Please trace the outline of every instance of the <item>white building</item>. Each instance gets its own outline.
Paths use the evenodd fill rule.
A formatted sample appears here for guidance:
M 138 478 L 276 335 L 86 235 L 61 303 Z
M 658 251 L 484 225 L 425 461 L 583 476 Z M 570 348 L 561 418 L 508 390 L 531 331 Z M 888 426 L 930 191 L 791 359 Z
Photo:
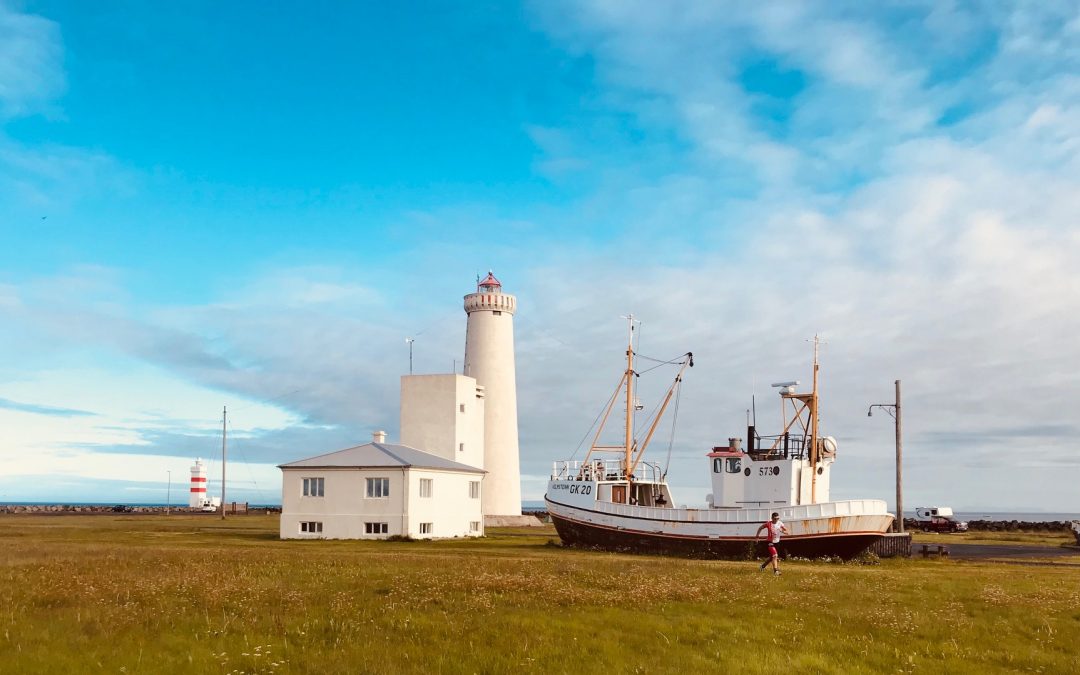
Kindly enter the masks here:
M 521 516 L 521 487 L 516 395 L 515 359 L 513 337 L 513 317 L 516 310 L 516 296 L 503 293 L 501 284 L 490 271 L 486 278 L 478 283 L 476 292 L 464 296 L 464 308 L 467 314 L 467 322 L 464 375 L 474 378 L 479 386 L 483 387 L 485 399 L 484 458 L 483 467 L 488 473 L 485 484 L 484 515 L 493 516 Z
M 401 377 L 400 414 L 401 444 L 470 466 L 485 468 L 485 391 L 474 378 L 453 374 L 411 375 Z
M 372 443 L 282 465 L 283 481 L 280 538 L 376 539 L 396 535 L 405 535 L 415 538 L 436 538 L 483 535 L 482 488 L 484 470 L 406 446 L 385 443 L 385 432 L 376 432 Z
M 516 297 L 502 292 L 500 283 L 490 272 L 464 300 L 467 322 L 464 374 L 407 375 L 401 378 L 400 419 L 401 445 L 385 444 L 385 433 L 377 432 L 373 443 L 282 465 L 283 479 L 281 538 L 383 538 L 397 534 L 418 538 L 480 536 L 484 530 L 484 520 L 503 525 L 539 524 L 535 518 L 522 519 L 512 315 L 516 309 Z

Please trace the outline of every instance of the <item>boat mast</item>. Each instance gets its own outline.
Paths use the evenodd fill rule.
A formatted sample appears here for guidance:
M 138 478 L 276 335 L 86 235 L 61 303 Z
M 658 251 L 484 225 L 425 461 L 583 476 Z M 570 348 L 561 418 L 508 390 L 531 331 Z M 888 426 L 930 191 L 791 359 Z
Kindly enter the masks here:
M 633 427 L 633 414 L 634 410 L 633 401 L 633 326 L 634 318 L 632 313 L 627 316 L 628 326 L 627 369 L 625 374 L 626 386 L 626 416 L 624 458 L 624 474 L 629 481 L 632 461 Z
M 810 452 L 812 479 L 811 503 L 817 503 L 816 494 L 816 487 L 817 467 L 819 456 L 818 438 L 819 430 L 818 389 L 819 365 L 818 356 L 820 343 L 819 336 L 815 334 L 814 340 L 813 385 L 811 399 L 811 441 Z

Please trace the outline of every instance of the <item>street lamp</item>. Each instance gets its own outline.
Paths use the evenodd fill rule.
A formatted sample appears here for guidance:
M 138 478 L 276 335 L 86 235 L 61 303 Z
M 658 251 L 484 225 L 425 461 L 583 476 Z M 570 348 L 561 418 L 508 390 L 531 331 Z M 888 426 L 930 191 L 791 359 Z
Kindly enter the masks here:
M 902 494 L 902 432 L 901 409 L 901 380 L 895 380 L 895 404 L 875 404 L 870 406 L 868 410 L 868 417 L 872 417 L 873 408 L 880 408 L 892 416 L 895 421 L 896 482 L 896 504 L 897 516 L 894 522 L 894 530 L 899 533 L 904 533 L 903 499 Z

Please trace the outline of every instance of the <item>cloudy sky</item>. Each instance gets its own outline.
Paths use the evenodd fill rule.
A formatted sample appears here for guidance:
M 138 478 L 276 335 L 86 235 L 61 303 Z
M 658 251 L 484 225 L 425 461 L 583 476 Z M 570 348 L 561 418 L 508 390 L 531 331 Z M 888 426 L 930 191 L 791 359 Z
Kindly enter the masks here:
M 1074 2 L 772 3 L 583 1 L 524 3 L 0 2 L 0 500 L 164 501 L 170 473 L 176 500 L 195 456 L 218 461 L 222 405 L 230 409 L 230 496 L 269 503 L 280 498 L 278 463 L 366 442 L 375 428 L 398 434 L 398 377 L 409 369 L 405 336 L 415 336 L 415 372 L 449 372 L 462 361 L 465 317 L 460 300 L 489 268 L 520 301 L 515 320 L 524 498 L 541 499 L 550 461 L 571 455 L 619 378 L 627 312 L 642 319 L 640 352 L 664 359 L 692 349 L 698 361 L 682 391 L 669 472 L 680 502 L 703 503 L 708 488 L 702 453 L 731 436 L 745 436 L 746 409 L 756 394 L 759 427 L 775 430 L 780 408 L 769 382 L 810 378 L 811 337 L 822 335 L 823 428 L 840 441 L 833 496 L 893 498 L 893 420 L 866 407 L 892 400 L 894 379 L 903 381 L 906 506 L 948 504 L 958 509 L 1080 511 L 1080 74 L 1080 9 Z M 667 462 L 668 431 L 655 457 Z M 645 393 L 664 386 L 660 369 Z

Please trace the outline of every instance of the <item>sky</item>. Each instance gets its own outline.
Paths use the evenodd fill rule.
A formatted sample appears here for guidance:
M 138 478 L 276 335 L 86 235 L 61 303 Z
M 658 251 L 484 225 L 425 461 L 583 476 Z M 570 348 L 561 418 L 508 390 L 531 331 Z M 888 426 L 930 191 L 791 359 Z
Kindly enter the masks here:
M 705 451 L 745 432 L 752 400 L 762 432 L 776 432 L 781 418 L 773 382 L 811 379 L 812 338 L 821 335 L 822 430 L 839 441 L 832 497 L 895 499 L 893 419 L 867 406 L 893 402 L 894 380 L 902 380 L 905 507 L 947 505 L 963 510 L 1080 512 L 1080 225 L 1080 8 L 1074 2 L 645 2 L 600 0 L 472 3 L 0 2 L 0 501 L 164 502 L 185 500 L 189 467 L 196 456 L 211 462 L 211 493 L 219 490 L 222 408 L 229 407 L 229 499 L 277 503 L 282 463 L 367 442 L 378 428 L 398 436 L 398 378 L 408 372 L 410 336 L 417 374 L 460 370 L 466 323 L 461 299 L 489 269 L 518 300 L 515 334 L 523 499 L 541 500 L 552 461 L 571 457 L 622 374 L 626 313 L 641 319 L 639 352 L 662 360 L 693 350 L 696 364 L 682 386 L 676 427 L 653 445 L 681 504 L 705 504 Z M 658 394 L 674 373 L 659 369 L 642 377 L 643 396 Z

